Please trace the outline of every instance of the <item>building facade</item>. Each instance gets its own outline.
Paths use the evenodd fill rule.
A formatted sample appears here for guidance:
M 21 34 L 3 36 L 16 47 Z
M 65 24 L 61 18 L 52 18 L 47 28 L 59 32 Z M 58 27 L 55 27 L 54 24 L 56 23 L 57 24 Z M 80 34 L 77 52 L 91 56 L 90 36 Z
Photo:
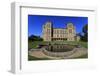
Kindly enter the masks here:
M 68 23 L 66 28 L 54 28 L 52 22 L 47 22 L 43 25 L 43 30 L 42 30 L 43 35 L 42 36 L 43 36 L 43 39 L 44 41 L 56 41 L 57 40 L 57 41 L 63 41 L 66 40 L 66 41 L 79 41 L 80 39 L 79 39 L 79 36 L 78 37 L 76 36 L 76 29 L 75 29 L 75 26 L 72 23 Z M 78 38 L 78 39 L 77 39 Z

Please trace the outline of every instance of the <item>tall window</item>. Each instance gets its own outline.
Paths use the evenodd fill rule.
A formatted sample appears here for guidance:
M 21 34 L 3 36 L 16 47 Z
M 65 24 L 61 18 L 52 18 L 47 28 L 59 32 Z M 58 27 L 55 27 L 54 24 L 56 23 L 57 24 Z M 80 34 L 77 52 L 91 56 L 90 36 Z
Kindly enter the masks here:
M 69 33 L 72 33 L 72 29 L 69 29 Z
M 59 34 L 59 30 L 57 30 L 57 34 Z

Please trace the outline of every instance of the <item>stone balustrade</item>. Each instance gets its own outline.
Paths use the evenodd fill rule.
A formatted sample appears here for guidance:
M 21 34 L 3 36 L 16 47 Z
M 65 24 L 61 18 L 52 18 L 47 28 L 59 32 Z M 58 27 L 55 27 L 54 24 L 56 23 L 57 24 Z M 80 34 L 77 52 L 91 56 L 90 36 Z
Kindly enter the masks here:
M 71 55 L 77 51 L 77 48 L 75 48 L 71 51 L 65 52 L 53 52 L 47 51 L 45 48 L 42 50 L 45 55 L 55 57 L 60 57 L 61 58 L 66 57 Z

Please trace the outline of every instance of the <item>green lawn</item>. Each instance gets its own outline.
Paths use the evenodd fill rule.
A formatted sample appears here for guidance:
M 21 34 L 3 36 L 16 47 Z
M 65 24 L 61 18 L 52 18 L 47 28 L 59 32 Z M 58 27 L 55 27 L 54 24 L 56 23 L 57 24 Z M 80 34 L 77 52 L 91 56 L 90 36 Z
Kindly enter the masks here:
M 37 48 L 37 45 L 42 44 L 43 45 L 44 44 L 48 44 L 50 42 L 40 41 L 32 41 L 34 42 L 30 41 L 28 43 L 28 48 Z
M 36 47 L 40 44 L 44 45 L 45 44 L 50 44 L 48 43 L 53 44 L 65 44 L 76 45 L 80 45 L 86 48 L 88 48 L 88 46 L 87 42 L 83 42 L 79 41 L 81 42 L 71 41 L 53 41 L 49 42 L 43 41 L 33 41 L 35 42 L 29 41 L 28 44 L 28 48 L 38 48 Z

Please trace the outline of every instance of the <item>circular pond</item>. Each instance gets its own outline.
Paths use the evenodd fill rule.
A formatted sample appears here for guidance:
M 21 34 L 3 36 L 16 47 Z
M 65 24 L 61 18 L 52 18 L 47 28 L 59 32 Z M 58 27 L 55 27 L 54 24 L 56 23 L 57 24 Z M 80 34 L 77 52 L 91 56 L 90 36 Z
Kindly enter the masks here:
M 66 52 L 71 51 L 77 46 L 73 45 L 66 45 L 62 44 L 64 45 L 51 45 L 45 46 L 45 49 L 50 52 L 60 52 L 58 53 L 62 52 Z

